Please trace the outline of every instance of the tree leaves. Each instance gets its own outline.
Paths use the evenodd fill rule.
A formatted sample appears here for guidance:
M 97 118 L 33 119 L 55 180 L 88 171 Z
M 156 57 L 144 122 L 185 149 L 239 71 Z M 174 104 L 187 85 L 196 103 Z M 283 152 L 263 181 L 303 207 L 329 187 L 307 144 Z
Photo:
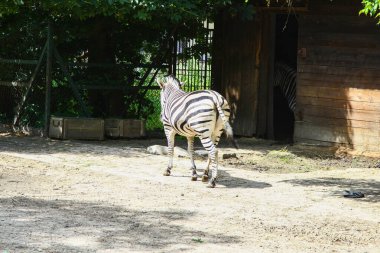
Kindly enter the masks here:
M 359 11 L 359 14 L 364 14 L 368 16 L 371 16 L 378 19 L 378 23 L 380 26 L 380 0 L 362 0 L 363 8 L 363 9 Z

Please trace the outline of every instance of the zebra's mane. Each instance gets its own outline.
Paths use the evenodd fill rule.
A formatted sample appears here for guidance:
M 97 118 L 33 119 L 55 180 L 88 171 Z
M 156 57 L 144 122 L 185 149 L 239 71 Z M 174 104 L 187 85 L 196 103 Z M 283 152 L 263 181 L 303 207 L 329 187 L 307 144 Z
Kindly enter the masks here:
M 172 75 L 170 75 L 166 77 L 166 82 L 167 84 L 171 84 L 178 88 L 179 89 L 181 89 L 182 84 L 177 78 Z

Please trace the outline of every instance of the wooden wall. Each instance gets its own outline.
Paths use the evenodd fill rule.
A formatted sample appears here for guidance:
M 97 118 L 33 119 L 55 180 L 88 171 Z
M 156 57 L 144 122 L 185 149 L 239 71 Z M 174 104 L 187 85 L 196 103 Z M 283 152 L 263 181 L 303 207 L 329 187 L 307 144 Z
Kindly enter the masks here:
M 241 136 L 251 136 L 255 135 L 262 136 L 266 134 L 268 117 L 267 118 L 268 90 L 267 86 L 269 75 L 269 59 L 271 55 L 270 47 L 271 43 L 262 43 L 265 41 L 270 41 L 270 30 L 271 22 L 270 15 L 258 14 L 251 20 L 243 20 L 238 17 L 233 17 L 228 13 L 221 13 L 215 23 L 213 61 L 212 71 L 213 81 L 213 89 L 217 90 L 226 97 L 230 104 L 232 111 L 232 121 L 235 134 Z M 265 88 L 260 90 L 260 86 Z
M 235 135 L 252 136 L 256 131 L 256 120 L 255 113 L 257 106 L 257 99 L 255 75 L 255 50 L 254 27 L 254 20 L 244 21 L 238 18 L 233 18 L 226 14 L 222 14 L 219 18 L 215 25 L 215 35 L 214 33 L 215 45 L 213 59 L 213 72 L 215 88 L 223 94 L 228 100 L 232 110 L 232 120 Z
M 322 11 L 315 10 L 309 14 L 300 15 L 299 23 L 297 101 L 295 129 L 294 137 L 297 142 L 314 142 L 330 144 L 343 144 L 358 150 L 380 151 L 380 30 L 374 19 L 358 16 L 356 12 L 341 12 L 341 15 L 331 15 Z M 320 10 L 328 11 L 332 9 L 320 7 Z M 352 17 L 346 13 L 353 13 Z M 347 4 L 342 6 L 347 9 Z

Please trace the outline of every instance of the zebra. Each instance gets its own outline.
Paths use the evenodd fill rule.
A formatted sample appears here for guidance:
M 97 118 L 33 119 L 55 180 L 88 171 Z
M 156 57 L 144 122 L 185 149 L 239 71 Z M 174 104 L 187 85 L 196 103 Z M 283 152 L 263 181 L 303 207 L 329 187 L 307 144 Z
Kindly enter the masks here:
M 209 178 L 209 167 L 211 167 L 212 174 L 208 184 L 208 188 L 214 188 L 216 184 L 218 169 L 218 155 L 217 146 L 223 131 L 225 131 L 228 138 L 232 139 L 236 148 L 236 143 L 233 137 L 233 130 L 229 123 L 230 109 L 227 100 L 215 91 L 209 90 L 201 90 L 188 93 L 182 90 L 183 83 L 173 76 L 169 75 L 164 80 L 156 79 L 161 89 L 160 95 L 161 103 L 161 120 L 163 124 L 166 137 L 167 138 L 169 162 L 167 168 L 164 173 L 164 176 L 170 176 L 173 165 L 173 154 L 175 135 L 178 134 L 186 137 L 188 144 L 188 151 L 191 163 L 192 177 L 192 181 L 196 181 L 198 177 L 193 157 L 194 149 L 194 137 L 199 137 L 203 146 L 208 152 L 208 159 L 206 168 L 202 177 L 202 182 L 207 182 Z
M 280 62 L 276 62 L 274 72 L 274 87 L 279 87 L 281 91 L 281 92 L 287 101 L 289 107 L 293 114 L 295 113 L 296 105 L 296 70 L 284 63 Z

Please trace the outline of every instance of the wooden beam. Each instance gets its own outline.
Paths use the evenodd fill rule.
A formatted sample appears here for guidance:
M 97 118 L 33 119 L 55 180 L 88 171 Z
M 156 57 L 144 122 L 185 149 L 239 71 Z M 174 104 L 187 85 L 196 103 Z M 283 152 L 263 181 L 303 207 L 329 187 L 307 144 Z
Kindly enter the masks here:
M 47 43 L 46 43 L 43 48 L 42 52 L 38 61 L 35 69 L 29 81 L 26 86 L 27 86 L 26 90 L 20 101 L 16 107 L 15 114 L 13 121 L 13 127 L 17 125 L 19 120 L 20 114 L 26 100 L 30 92 L 31 88 L 32 85 L 41 67 L 42 62 L 46 53 L 47 47 Z
M 0 58 L 0 63 L 14 64 L 21 65 L 34 65 L 38 64 L 38 60 L 32 60 L 16 59 L 6 59 Z
M 52 73 L 53 51 L 53 34 L 51 21 L 49 19 L 48 23 L 47 34 L 47 52 L 46 71 L 46 75 L 45 96 L 45 105 L 44 126 L 44 137 L 48 137 L 49 132 L 50 118 L 51 97 L 52 77 Z
M 29 82 L 25 82 L 13 81 L 0 81 L 0 86 L 16 87 L 23 87 L 27 86 Z
M 61 67 L 61 68 L 69 83 L 73 92 L 75 97 L 79 103 L 82 111 L 86 116 L 90 116 L 90 113 L 84 103 L 79 92 L 77 87 L 72 78 L 65 63 L 59 53 L 56 47 L 53 44 L 53 49 L 54 55 L 56 58 Z

